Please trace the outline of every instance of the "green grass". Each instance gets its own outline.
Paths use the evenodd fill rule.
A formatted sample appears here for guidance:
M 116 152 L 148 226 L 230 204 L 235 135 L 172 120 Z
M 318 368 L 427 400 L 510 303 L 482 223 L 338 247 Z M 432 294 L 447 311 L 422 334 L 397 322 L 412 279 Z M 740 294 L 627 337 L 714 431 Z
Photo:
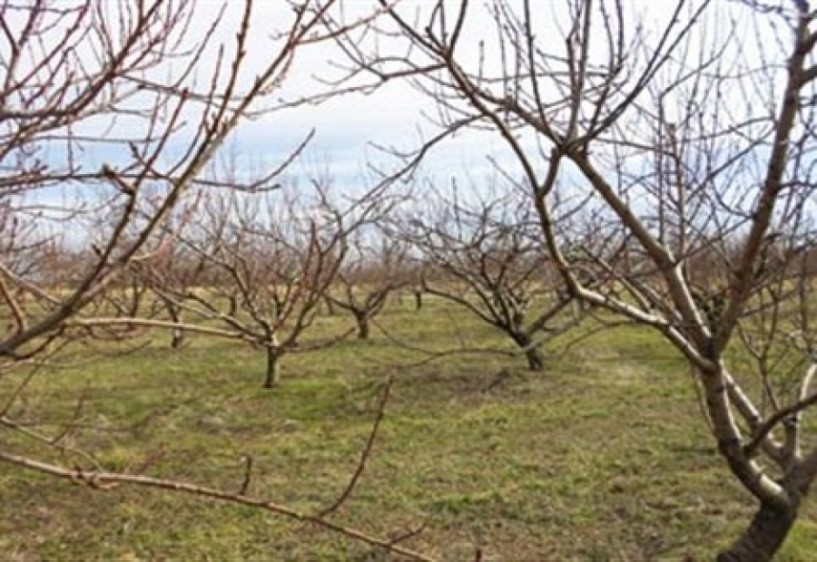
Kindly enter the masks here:
M 372 456 L 357 489 L 333 519 L 380 536 L 395 536 L 424 524 L 424 531 L 404 544 L 445 560 L 469 560 L 479 548 L 487 560 L 681 560 L 689 555 L 706 561 L 748 522 L 753 502 L 728 473 L 707 432 L 684 361 L 651 331 L 629 327 L 601 332 L 563 353 L 564 339 L 550 343 L 546 373 L 525 372 L 523 358 L 492 354 L 452 354 L 425 363 L 423 354 L 395 345 L 375 329 L 372 342 L 350 341 L 316 353 L 287 356 L 283 362 L 283 385 L 271 391 L 262 389 L 263 353 L 238 343 L 192 336 L 187 347 L 176 352 L 164 347 L 166 333 L 151 334 L 152 345 L 117 357 L 113 344 L 104 346 L 111 357 L 92 359 L 97 353 L 78 346 L 61 359 L 76 365 L 46 370 L 35 377 L 13 414 L 22 419 L 56 421 L 71 418 L 78 397 L 84 394 L 80 428 L 68 436 L 67 443 L 93 452 L 108 469 L 131 470 L 155 456 L 148 474 L 234 489 L 242 483 L 242 456 L 252 455 L 256 469 L 250 492 L 310 513 L 330 504 L 349 479 L 368 434 L 384 377 L 395 376 L 392 396 Z M 0 464 L 0 550 L 3 560 L 380 560 L 369 548 L 331 533 L 248 508 L 125 486 L 101 492 Z M 393 337 L 428 350 L 449 350 L 459 346 L 510 349 L 504 338 L 443 302 L 429 299 L 421 311 L 391 307 L 380 320 Z M 789 561 L 808 560 L 817 549 L 817 512 L 811 500 L 779 559 Z M 53 458 L 27 441 L 4 430 L 4 447 Z M 317 336 L 330 333 L 349 319 L 323 318 Z M 0 380 L 0 396 L 5 396 L 15 380 Z

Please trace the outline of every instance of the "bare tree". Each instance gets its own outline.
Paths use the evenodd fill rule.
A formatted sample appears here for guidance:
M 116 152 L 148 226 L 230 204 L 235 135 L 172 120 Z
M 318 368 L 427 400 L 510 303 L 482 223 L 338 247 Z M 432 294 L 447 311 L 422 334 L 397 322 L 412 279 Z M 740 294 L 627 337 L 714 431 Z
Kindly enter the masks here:
M 425 209 L 412 217 L 403 235 L 413 246 L 426 267 L 423 283 L 424 291 L 456 303 L 509 337 L 525 355 L 529 369 L 540 372 L 546 365 L 540 347 L 546 340 L 577 324 L 580 318 L 579 310 L 570 306 L 572 302 L 557 271 L 552 267 L 538 235 L 534 214 L 529 204 L 515 192 L 491 195 L 489 200 L 482 199 L 474 188 L 459 196 L 456 189 L 450 198 L 439 192 L 425 196 Z
M 777 3 L 678 2 L 649 15 L 655 23 L 638 23 L 636 9 L 624 2 L 566 1 L 548 15 L 531 1 L 493 1 L 482 14 L 468 2 L 436 3 L 417 16 L 391 8 L 391 24 L 378 24 L 373 31 L 403 37 L 402 51 L 346 43 L 346 54 L 353 59 L 353 79 L 367 73 L 377 83 L 393 78 L 405 78 L 437 104 L 439 133 L 409 158 L 420 158 L 432 145 L 469 127 L 495 132 L 510 152 L 499 164 L 522 172 L 550 256 L 573 296 L 658 331 L 685 356 L 696 375 L 713 438 L 731 473 L 756 500 L 759 510 L 745 531 L 718 558 L 725 561 L 770 559 L 785 540 L 817 472 L 817 447 L 804 434 L 801 414 L 817 400 L 812 384 L 815 369 L 806 320 L 807 298 L 808 278 L 788 264 L 810 250 L 812 225 L 806 220 L 814 205 L 814 149 L 816 10 L 805 0 Z M 571 195 L 576 209 L 598 219 L 619 250 L 600 252 L 598 246 L 572 245 L 570 233 L 559 228 L 553 205 Z M 787 365 L 800 365 L 794 390 L 783 394 L 779 385 L 793 387 L 788 367 L 768 361 L 767 346 L 792 338 L 801 342 L 801 359 Z M 742 339 L 757 362 L 753 373 L 736 370 L 730 350 L 738 344 L 741 325 L 756 322 L 755 336 Z M 716 256 L 723 273 L 703 280 L 693 266 L 705 256 Z M 603 283 L 595 287 L 580 275 L 589 262 Z M 496 23 L 490 35 L 485 35 L 485 17 Z M 801 281 L 781 281 L 784 270 Z
M 246 68 L 248 35 L 253 12 L 251 2 L 246 2 L 233 42 L 220 48 L 208 43 L 220 26 L 224 10 L 215 12 L 207 33 L 194 36 L 189 32 L 194 7 L 187 1 L 154 0 L 112 4 L 82 2 L 66 7 L 54 7 L 41 2 L 28 5 L 5 4 L 2 8 L 6 61 L 3 74 L 0 163 L 3 171 L 0 193 L 4 206 L 12 197 L 27 196 L 26 210 L 36 209 L 43 227 L 84 210 L 50 202 L 61 187 L 86 196 L 89 205 L 104 206 L 115 219 L 102 244 L 91 247 L 95 256 L 65 295 L 47 295 L 24 272 L 3 264 L 4 282 L 37 300 L 49 313 L 34 319 L 11 297 L 4 297 L 5 305 L 20 310 L 15 327 L 0 337 L 0 358 L 14 362 L 30 354 L 30 346 L 39 347 L 132 262 L 144 257 L 156 232 L 192 185 L 197 183 L 204 168 L 245 115 L 270 96 L 283 79 L 301 45 L 329 39 L 333 33 L 319 31 L 331 2 L 325 4 L 306 2 L 294 11 L 289 26 L 272 39 L 272 54 L 264 67 Z M 92 150 L 111 158 L 92 171 L 79 153 Z M 170 60 L 176 65 L 171 81 L 160 81 Z M 146 198 L 152 198 L 151 212 L 145 216 L 142 212 Z M 211 72 L 211 79 L 202 84 L 200 72 Z M 17 217 L 26 216 L 20 204 L 15 211 Z
M 163 229 L 158 241 L 156 249 L 148 259 L 133 263 L 128 274 L 132 283 L 149 291 L 155 298 L 151 304 L 152 308 L 148 317 L 155 317 L 164 312 L 172 324 L 170 345 L 172 349 L 179 349 L 184 345 L 186 333 L 184 326 L 184 295 L 192 294 L 198 285 L 208 286 L 205 274 L 206 261 L 205 257 L 190 250 L 179 237 L 192 219 L 196 218 L 196 211 L 202 198 L 203 192 L 199 191 L 194 199 L 178 207 Z M 129 317 L 139 317 L 138 313 L 131 313 Z M 167 295 L 174 295 L 173 299 Z
M 151 0 L 50 2 L 0 2 L 0 316 L 0 375 L 7 384 L 0 408 L 0 430 L 20 437 L 2 441 L 0 462 L 103 489 L 112 483 L 123 483 L 207 497 L 263 509 L 419 559 L 428 559 L 383 539 L 275 503 L 246 494 L 252 471 L 249 463 L 239 492 L 130 473 L 108 472 L 89 453 L 65 443 L 76 419 L 68 420 L 52 433 L 36 431 L 15 419 L 21 396 L 42 365 L 66 344 L 100 328 L 141 325 L 128 316 L 137 310 L 119 305 L 139 303 L 125 274 L 137 265 L 160 255 L 175 211 L 195 187 L 218 193 L 222 190 L 258 191 L 256 182 L 224 184 L 207 180 L 203 172 L 244 119 L 325 100 L 339 91 L 316 91 L 292 100 L 278 97 L 299 53 L 313 45 L 328 42 L 379 15 L 376 9 L 348 19 L 338 0 L 306 0 L 284 4 L 273 22 L 258 20 L 254 1 L 206 6 L 187 0 Z M 328 256 L 318 224 L 308 234 L 306 251 Z M 99 209 L 104 209 L 108 218 L 100 230 L 86 230 Z M 264 177 L 278 176 L 293 158 L 286 155 Z M 107 307 L 114 309 L 111 318 L 90 317 Z M 255 40 L 254 28 L 262 28 L 262 44 Z M 81 415 L 83 401 L 80 396 L 74 417 Z
M 326 298 L 333 308 L 338 308 L 351 314 L 355 321 L 358 339 L 369 339 L 371 330 L 370 321 L 382 311 L 390 294 L 399 289 L 406 283 L 405 274 L 408 246 L 402 241 L 383 232 L 380 227 L 356 231 L 349 243 L 349 251 L 338 273 L 334 289 L 326 292 Z
M 264 387 L 271 388 L 280 384 L 281 360 L 285 355 L 321 349 L 338 342 L 350 332 L 346 331 L 306 344 L 301 338 L 315 323 L 321 302 L 325 299 L 348 255 L 352 233 L 377 218 L 385 203 L 382 185 L 343 205 L 332 199 L 326 186 L 314 180 L 311 198 L 302 187 L 255 195 L 232 192 L 209 198 L 202 205 L 202 210 L 179 237 L 189 252 L 202 261 L 195 287 L 181 287 L 176 284 L 157 285 L 153 288 L 160 298 L 171 302 L 189 315 L 222 325 L 221 335 L 246 340 L 265 349 L 266 361 Z M 201 330 L 196 324 L 173 325 L 174 329 Z M 145 320 L 144 325 L 159 325 Z

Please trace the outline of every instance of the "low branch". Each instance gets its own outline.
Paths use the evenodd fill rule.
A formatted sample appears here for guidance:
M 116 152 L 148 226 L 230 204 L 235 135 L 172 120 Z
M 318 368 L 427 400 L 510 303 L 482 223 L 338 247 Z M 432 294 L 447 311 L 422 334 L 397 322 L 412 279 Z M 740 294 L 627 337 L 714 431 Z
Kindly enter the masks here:
M 66 327 L 94 327 L 117 326 L 125 326 L 170 329 L 176 329 L 235 339 L 246 340 L 258 343 L 256 339 L 241 332 L 203 326 L 199 325 L 159 320 L 136 318 L 97 317 L 88 319 L 76 319 L 65 322 Z
M 127 484 L 211 498 L 225 502 L 253 507 L 305 523 L 312 524 L 361 542 L 419 561 L 434 562 L 433 558 L 395 544 L 389 540 L 370 536 L 359 530 L 330 522 L 318 516 L 306 514 L 264 499 L 180 481 L 161 479 L 140 475 L 100 471 L 84 471 L 77 468 L 71 470 L 61 466 L 34 460 L 29 458 L 0 451 L 0 460 L 24 468 L 79 483 L 83 483 L 98 489 L 111 484 Z

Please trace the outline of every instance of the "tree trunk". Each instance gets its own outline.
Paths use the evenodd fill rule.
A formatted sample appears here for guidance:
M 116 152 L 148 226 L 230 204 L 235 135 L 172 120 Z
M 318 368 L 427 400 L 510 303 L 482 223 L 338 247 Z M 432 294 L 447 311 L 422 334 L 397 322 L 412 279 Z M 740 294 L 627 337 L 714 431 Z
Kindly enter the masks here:
M 267 348 L 266 373 L 264 385 L 264 388 L 276 388 L 280 383 L 280 356 L 279 351 L 273 348 Z
M 368 315 L 364 312 L 355 312 L 354 314 L 357 325 L 357 335 L 358 339 L 365 340 L 369 340 L 370 331 L 369 320 Z
M 336 308 L 334 302 L 329 298 L 327 297 L 323 299 L 327 309 L 327 315 L 331 316 L 335 316 L 336 314 Z
M 171 341 L 170 345 L 172 349 L 180 349 L 184 343 L 185 337 L 184 329 L 179 328 L 173 328 L 171 334 Z M 177 324 L 181 324 L 182 320 L 182 313 L 181 308 L 168 302 L 167 308 L 169 315 L 172 321 Z
M 749 526 L 735 542 L 725 551 L 719 554 L 717 558 L 717 562 L 763 562 L 770 561 L 783 543 L 797 518 L 797 508 L 792 508 L 784 511 L 768 505 L 761 505 Z
M 521 332 L 517 332 L 511 335 L 514 340 L 521 349 L 526 349 L 525 355 L 528 365 L 528 369 L 532 371 L 544 371 L 544 359 L 539 348 L 537 347 L 529 347 L 533 340 L 525 333 Z
M 418 311 L 422 308 L 423 304 L 423 291 L 421 290 L 415 290 L 414 292 L 415 304 L 415 310 L 419 310 Z
M 537 348 L 533 348 L 526 352 L 526 358 L 528 362 L 528 366 L 529 370 L 534 371 L 540 372 L 544 370 L 544 359 L 539 349 Z

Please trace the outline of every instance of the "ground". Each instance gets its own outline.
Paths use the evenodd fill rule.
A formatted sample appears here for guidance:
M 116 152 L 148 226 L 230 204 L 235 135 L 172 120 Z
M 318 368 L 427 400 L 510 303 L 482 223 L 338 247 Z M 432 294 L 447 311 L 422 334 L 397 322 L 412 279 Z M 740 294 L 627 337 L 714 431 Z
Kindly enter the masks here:
M 154 332 L 138 339 L 147 344 L 121 356 L 117 351 L 134 345 L 97 344 L 70 350 L 56 366 L 35 376 L 15 414 L 38 423 L 71 419 L 79 396 L 84 396 L 77 430 L 68 435 L 65 443 L 92 451 L 107 469 L 134 470 L 149 460 L 147 474 L 239 490 L 246 454 L 253 457 L 254 473 L 249 492 L 310 513 L 330 504 L 348 482 L 370 430 L 384 379 L 395 378 L 382 425 L 360 484 L 332 520 L 376 534 L 393 537 L 423 527 L 405 546 L 445 560 L 503 560 L 707 560 L 748 522 L 754 503 L 729 474 L 713 446 L 685 362 L 661 339 L 643 328 L 619 327 L 603 330 L 566 348 L 576 334 L 548 344 L 545 373 L 526 372 L 524 357 L 485 352 L 443 354 L 435 358 L 417 351 L 466 348 L 509 349 L 503 337 L 445 304 L 431 299 L 421 311 L 393 302 L 369 341 L 349 340 L 329 349 L 285 357 L 280 388 L 262 390 L 264 354 L 242 343 L 193 336 L 181 351 L 167 348 L 168 333 Z M 0 551 L 8 561 L 51 560 L 382 560 L 381 553 L 327 531 L 245 507 L 124 486 L 103 492 L 5 465 L 0 471 Z M 817 548 L 817 505 L 810 499 L 779 560 L 804 562 Z M 319 337 L 352 322 L 351 318 L 323 316 L 317 328 Z M 4 433 L 3 437 L 15 451 L 32 452 L 32 444 Z M 14 381 L 1 380 L 3 396 Z

